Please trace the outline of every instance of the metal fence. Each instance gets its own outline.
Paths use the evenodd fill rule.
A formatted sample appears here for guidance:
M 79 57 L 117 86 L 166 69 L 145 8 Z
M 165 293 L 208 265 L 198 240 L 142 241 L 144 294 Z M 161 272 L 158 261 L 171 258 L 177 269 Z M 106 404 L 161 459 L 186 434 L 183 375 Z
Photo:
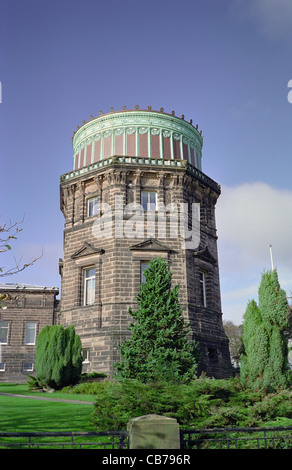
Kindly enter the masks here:
M 181 449 L 292 449 L 292 426 L 287 427 L 239 428 L 225 428 L 203 429 L 183 429 L 180 431 L 181 439 Z
M 189 450 L 192 449 L 292 449 L 292 426 L 287 427 L 243 428 L 188 429 L 180 429 L 180 443 L 181 449 Z M 76 449 L 129 449 L 129 433 L 126 431 L 110 431 L 108 432 L 36 432 L 34 433 L 0 432 L 0 449 Z
M 116 431 L 111 432 L 30 432 L 25 432 L 21 433 L 15 432 L 0 432 L 0 449 L 64 449 L 124 449 L 128 448 L 128 432 L 124 431 Z

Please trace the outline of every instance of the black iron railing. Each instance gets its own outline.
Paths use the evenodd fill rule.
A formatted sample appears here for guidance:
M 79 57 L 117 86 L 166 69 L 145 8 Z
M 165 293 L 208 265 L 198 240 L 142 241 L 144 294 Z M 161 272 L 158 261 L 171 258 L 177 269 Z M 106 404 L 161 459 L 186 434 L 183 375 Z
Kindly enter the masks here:
M 287 427 L 239 428 L 225 428 L 203 429 L 183 429 L 180 431 L 181 439 L 181 448 L 184 449 L 292 449 L 292 426 Z
M 185 450 L 196 449 L 292 449 L 292 426 L 287 427 L 225 428 L 203 429 L 180 429 L 180 447 Z M 76 449 L 129 449 L 129 433 L 126 431 L 110 431 L 108 432 L 38 432 L 32 433 L 26 432 L 22 433 L 12 432 L 0 432 L 0 449 Z
M 124 449 L 128 448 L 128 433 L 125 431 L 111 432 L 39 432 L 31 433 L 26 432 L 22 433 L 12 432 L 0 432 L 0 449 L 44 449 L 48 448 L 53 449 L 83 449 L 87 448 L 94 449 Z

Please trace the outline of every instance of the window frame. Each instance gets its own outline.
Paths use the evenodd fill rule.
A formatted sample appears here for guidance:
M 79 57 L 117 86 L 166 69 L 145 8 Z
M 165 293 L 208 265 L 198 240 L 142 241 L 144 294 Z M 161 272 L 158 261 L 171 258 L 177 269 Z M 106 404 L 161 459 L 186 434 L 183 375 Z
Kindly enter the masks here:
M 36 345 L 37 331 L 38 322 L 36 321 L 27 321 L 25 322 L 24 341 L 24 345 L 27 346 L 34 346 Z M 34 341 L 32 342 L 28 342 L 28 334 L 30 330 L 34 330 Z M 27 329 L 29 328 L 28 326 L 29 324 L 34 325 L 34 328 Z
M 153 212 L 157 211 L 157 192 L 155 191 L 143 191 L 145 190 L 141 191 L 141 204 L 143 211 L 149 211 Z M 143 200 L 143 195 L 144 195 L 147 194 L 147 201 L 146 208 L 144 207 Z M 155 201 L 154 203 L 150 201 L 152 193 L 153 194 L 155 195 Z M 153 204 L 154 204 L 154 208 L 150 206 Z
M 206 273 L 204 270 L 200 269 L 199 272 L 199 280 L 200 298 L 200 302 L 201 306 L 206 307 L 207 307 L 206 287 Z M 202 275 L 202 279 L 201 277 Z
M 1 322 L 0 320 L 0 329 L 2 328 L 7 330 L 6 333 L 6 342 L 4 342 L 0 341 L 0 345 L 8 345 L 9 341 L 10 322 L 8 321 L 6 321 L 2 320 Z M 7 328 L 6 326 L 2 326 L 1 324 L 5 324 L 3 323 L 7 323 Z
M 94 196 L 87 199 L 87 217 L 93 217 L 97 215 L 98 215 L 98 196 Z M 90 205 L 92 201 L 95 201 L 92 207 L 92 212 L 91 214 L 90 207 L 91 207 Z M 95 211 L 94 209 L 95 207 Z
M 22 371 L 25 372 L 33 372 L 34 370 L 34 363 L 32 362 L 23 362 L 22 367 Z M 25 365 L 30 365 L 31 363 L 31 368 L 27 367 L 25 369 Z
M 96 266 L 87 266 L 82 269 L 83 285 L 83 306 L 89 306 L 94 305 L 95 301 L 95 296 L 96 276 Z M 93 285 L 91 288 L 91 292 L 93 292 L 91 301 L 89 303 L 88 296 L 89 298 L 88 293 L 89 292 L 87 288 L 89 281 L 93 281 Z M 87 276 L 86 273 L 90 271 L 93 270 L 95 274 Z
M 82 362 L 83 364 L 87 364 L 90 363 L 90 348 L 82 348 L 82 360 L 83 358 Z
M 140 262 L 140 284 L 144 283 L 145 281 L 146 283 L 146 280 L 144 276 L 144 272 L 149 266 L 150 260 L 143 260 L 141 261 Z M 143 270 L 143 266 L 146 266 L 148 267 L 144 267 L 144 269 Z

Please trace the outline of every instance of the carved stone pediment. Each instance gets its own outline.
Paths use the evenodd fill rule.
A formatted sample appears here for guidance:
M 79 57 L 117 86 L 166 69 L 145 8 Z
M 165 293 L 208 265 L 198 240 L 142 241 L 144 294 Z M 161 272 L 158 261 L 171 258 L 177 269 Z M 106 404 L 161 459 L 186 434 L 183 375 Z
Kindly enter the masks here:
M 194 257 L 201 260 L 213 265 L 216 264 L 216 259 L 213 257 L 208 248 L 208 246 L 203 247 L 199 246 L 197 250 L 197 251 L 194 252 Z
M 153 251 L 168 252 L 173 251 L 172 248 L 162 243 L 156 239 L 149 239 L 137 244 L 136 244 L 130 247 L 131 252 L 132 251 Z
M 90 244 L 86 242 L 85 242 L 83 246 L 72 255 L 71 258 L 76 260 L 77 259 L 84 258 L 82 257 L 93 255 L 100 254 L 100 255 L 104 253 L 104 250 L 101 248 L 97 248 Z

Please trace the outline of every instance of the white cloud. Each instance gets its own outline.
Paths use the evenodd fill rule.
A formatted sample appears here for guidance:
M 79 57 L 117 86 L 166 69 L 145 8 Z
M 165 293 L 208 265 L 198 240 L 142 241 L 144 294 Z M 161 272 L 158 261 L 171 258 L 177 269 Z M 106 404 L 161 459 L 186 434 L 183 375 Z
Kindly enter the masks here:
M 230 249 L 236 250 L 241 259 L 245 264 L 251 261 L 265 264 L 269 258 L 269 245 L 272 244 L 275 257 L 276 264 L 287 263 L 287 257 L 291 260 L 292 256 L 291 234 L 292 232 L 292 191 L 276 189 L 264 183 L 251 183 L 242 185 L 235 187 L 222 187 L 222 193 L 219 199 L 217 207 L 217 221 L 218 233 L 224 244 L 228 245 Z
M 264 183 L 258 182 L 249 184 L 244 184 L 234 187 L 222 187 L 222 193 L 218 201 L 216 214 L 217 222 L 222 301 L 223 310 L 225 318 L 239 321 L 245 310 L 247 301 L 254 297 L 257 301 L 257 291 L 262 272 L 271 268 L 270 243 L 272 248 L 274 267 L 277 267 L 281 287 L 286 290 L 287 294 L 292 290 L 292 244 L 291 240 L 292 228 L 292 191 L 274 188 Z M 236 319 L 233 318 L 236 311 Z
M 292 4 L 291 0 L 236 0 L 232 3 L 231 7 L 237 16 L 244 20 L 248 20 L 254 22 L 259 31 L 265 35 L 271 37 L 286 37 L 292 35 L 292 30 L 291 26 L 292 22 Z

